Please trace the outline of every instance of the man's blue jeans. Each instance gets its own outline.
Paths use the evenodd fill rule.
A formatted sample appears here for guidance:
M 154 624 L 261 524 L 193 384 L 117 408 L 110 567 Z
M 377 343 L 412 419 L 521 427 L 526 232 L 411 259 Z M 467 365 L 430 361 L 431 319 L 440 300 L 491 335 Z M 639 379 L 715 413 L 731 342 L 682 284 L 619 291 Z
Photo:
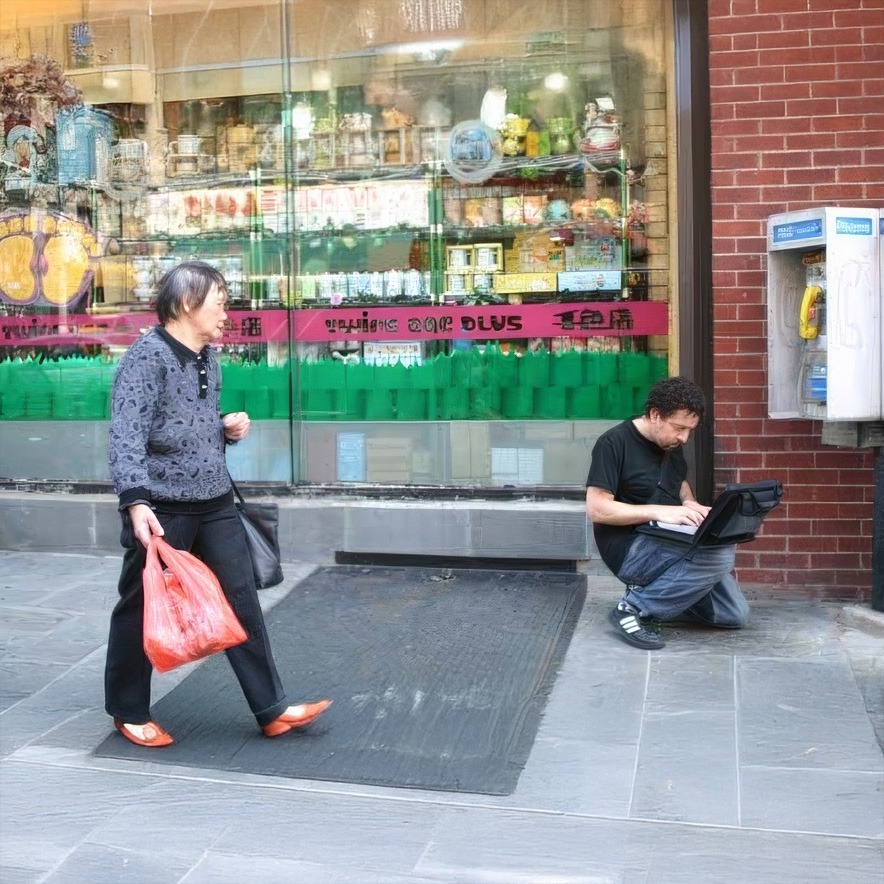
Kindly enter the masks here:
M 731 572 L 734 568 L 735 550 L 734 545 L 696 549 L 683 558 L 684 546 L 640 534 L 632 544 L 617 577 L 629 587 L 624 598 L 645 616 L 664 621 L 683 620 L 724 628 L 739 628 L 745 626 L 749 617 L 749 606 Z

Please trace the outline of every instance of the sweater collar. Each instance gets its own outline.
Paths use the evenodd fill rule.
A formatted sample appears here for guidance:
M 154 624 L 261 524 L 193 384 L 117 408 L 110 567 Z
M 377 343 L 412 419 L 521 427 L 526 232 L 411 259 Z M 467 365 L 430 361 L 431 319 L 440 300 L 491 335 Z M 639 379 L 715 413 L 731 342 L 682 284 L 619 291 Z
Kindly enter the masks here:
M 158 334 L 168 345 L 178 359 L 182 368 L 188 363 L 196 362 L 200 356 L 204 361 L 208 354 L 208 344 L 199 353 L 193 351 L 175 338 L 161 325 L 157 325 L 155 329 Z

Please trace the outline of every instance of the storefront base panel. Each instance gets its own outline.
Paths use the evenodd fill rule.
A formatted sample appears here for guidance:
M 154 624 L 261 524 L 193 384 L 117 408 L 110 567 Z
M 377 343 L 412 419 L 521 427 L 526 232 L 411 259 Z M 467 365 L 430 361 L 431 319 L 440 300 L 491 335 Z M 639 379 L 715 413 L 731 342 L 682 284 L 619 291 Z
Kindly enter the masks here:
M 599 435 L 619 421 L 578 421 L 556 420 L 405 422 L 305 422 L 291 424 L 285 420 L 253 421 L 248 439 L 228 449 L 228 464 L 236 480 L 358 487 L 359 483 L 491 487 L 584 486 L 592 449 Z M 108 421 L 0 421 L 0 445 L 3 478 L 12 480 L 109 481 L 106 460 Z M 300 451 L 300 475 L 293 475 L 291 450 Z
M 448 567 L 481 563 L 499 568 L 550 567 L 559 561 L 564 569 L 604 575 L 610 574 L 599 558 L 582 501 L 471 500 L 461 501 L 368 500 L 342 496 L 314 498 L 278 497 L 280 542 L 284 561 L 330 565 L 344 552 L 343 561 L 397 563 L 393 557 L 402 557 L 400 564 L 420 563 Z M 48 493 L 29 491 L 0 491 L 0 550 L 121 556 L 116 496 L 109 494 Z M 749 599 L 800 598 L 823 600 L 865 599 L 868 595 L 847 586 L 816 586 L 810 573 L 803 584 L 762 583 L 740 580 Z
M 559 560 L 565 563 L 600 563 L 581 501 L 442 501 L 364 500 L 342 498 L 279 498 L 280 540 L 284 560 L 331 564 L 338 552 L 383 555 L 509 559 L 516 568 L 522 560 Z M 120 554 L 117 500 L 113 495 L 89 495 L 0 491 L 0 549 L 114 555 Z

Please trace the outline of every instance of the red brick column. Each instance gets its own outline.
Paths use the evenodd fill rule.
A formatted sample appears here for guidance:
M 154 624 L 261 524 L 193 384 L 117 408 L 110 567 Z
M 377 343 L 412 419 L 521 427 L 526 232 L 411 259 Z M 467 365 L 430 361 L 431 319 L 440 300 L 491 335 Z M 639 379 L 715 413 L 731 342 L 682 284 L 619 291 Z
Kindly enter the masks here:
M 829 597 L 868 596 L 870 591 L 873 493 L 873 452 L 822 445 L 820 421 L 772 420 L 767 417 L 766 333 L 766 216 L 823 205 L 884 206 L 884 0 L 709 0 L 713 253 L 715 449 L 716 484 L 773 477 L 785 482 L 784 502 L 766 523 L 760 538 L 740 549 L 737 562 L 740 581 Z

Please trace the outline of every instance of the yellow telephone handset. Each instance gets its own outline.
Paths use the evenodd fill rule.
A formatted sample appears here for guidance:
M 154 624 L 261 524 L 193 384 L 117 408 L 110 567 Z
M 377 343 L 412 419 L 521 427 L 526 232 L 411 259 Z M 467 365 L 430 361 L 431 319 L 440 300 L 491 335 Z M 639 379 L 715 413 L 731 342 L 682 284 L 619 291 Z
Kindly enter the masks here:
M 818 338 L 820 328 L 820 313 L 819 306 L 822 299 L 822 289 L 818 286 L 808 286 L 804 292 L 801 303 L 799 317 L 799 334 L 801 338 L 810 340 Z

